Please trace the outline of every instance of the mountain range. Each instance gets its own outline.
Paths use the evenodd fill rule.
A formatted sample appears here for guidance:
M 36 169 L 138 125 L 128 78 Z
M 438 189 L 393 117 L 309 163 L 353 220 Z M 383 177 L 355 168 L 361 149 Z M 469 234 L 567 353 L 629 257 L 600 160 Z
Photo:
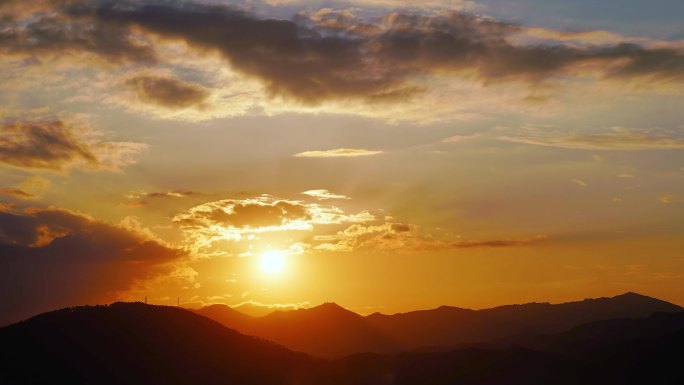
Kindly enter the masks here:
M 644 317 L 657 312 L 675 312 L 683 309 L 679 306 L 657 299 L 633 293 L 628 293 L 610 298 L 587 299 L 582 301 L 559 304 L 537 303 L 504 306 L 481 310 L 474 310 L 445 306 L 434 309 L 387 315 L 376 313 L 364 317 L 332 303 L 328 303 L 308 309 L 277 311 L 262 317 L 251 317 L 224 305 L 214 305 L 195 310 L 200 314 L 238 331 L 277 342 L 293 350 L 324 358 L 337 358 L 362 352 L 393 353 L 431 347 L 447 347 L 478 344 L 504 344 L 519 343 L 535 336 L 563 332 L 581 324 L 608 319 Z
M 390 346 L 396 342 L 372 325 L 387 325 L 377 320 L 393 319 L 394 330 L 408 330 L 421 322 L 437 319 L 471 317 L 506 313 L 518 320 L 512 324 L 514 330 L 525 329 L 514 341 L 453 346 L 448 338 L 462 338 L 466 331 L 451 334 L 436 348 L 387 353 L 364 352 L 337 359 L 315 358 L 258 337 L 242 334 L 202 315 L 181 308 L 129 303 L 71 308 L 43 314 L 0 330 L 0 384 L 130 384 L 363 385 L 414 385 L 565 384 L 569 385 L 684 384 L 681 367 L 684 357 L 684 311 L 675 305 L 631 293 L 623 296 L 558 305 L 524 305 L 478 311 L 446 308 L 388 316 L 370 315 L 365 318 L 331 303 L 305 310 L 276 312 L 264 317 L 274 333 L 295 330 L 284 338 L 303 344 L 310 344 L 322 333 L 333 333 L 325 343 L 348 337 L 350 346 L 358 346 L 363 338 L 371 338 L 368 346 Z M 623 316 L 590 321 L 559 332 L 545 332 L 568 325 L 555 314 L 559 312 L 580 320 L 613 316 L 621 306 Z M 252 323 L 255 319 L 214 306 L 209 309 L 226 318 Z M 421 335 L 433 337 L 446 321 L 424 324 L 422 328 L 434 330 Z M 543 326 L 548 329 L 529 334 L 527 325 Z M 591 315 L 574 313 L 598 307 L 604 308 Z M 649 306 L 668 307 L 669 311 L 657 310 L 646 315 Z M 296 339 L 306 333 L 305 326 L 312 336 L 303 340 Z M 470 324 L 463 323 L 454 327 L 465 328 Z M 525 308 L 535 309 L 523 316 Z M 380 334 L 367 335 L 370 329 Z M 321 350 L 330 353 L 335 349 Z

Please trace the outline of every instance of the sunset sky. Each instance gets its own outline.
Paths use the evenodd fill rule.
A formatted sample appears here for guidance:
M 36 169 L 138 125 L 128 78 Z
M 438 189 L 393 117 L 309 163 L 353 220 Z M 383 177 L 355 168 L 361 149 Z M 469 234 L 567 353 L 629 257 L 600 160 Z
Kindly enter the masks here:
M 475 308 L 535 301 L 560 302 L 634 291 L 684 305 L 684 4 L 681 0 L 515 0 L 396 0 L 233 0 L 120 1 L 98 0 L 0 0 L 0 325 L 64 306 L 127 300 L 198 307 L 212 303 L 249 304 L 273 309 L 312 306 L 330 300 L 360 313 L 390 313 L 448 305 Z

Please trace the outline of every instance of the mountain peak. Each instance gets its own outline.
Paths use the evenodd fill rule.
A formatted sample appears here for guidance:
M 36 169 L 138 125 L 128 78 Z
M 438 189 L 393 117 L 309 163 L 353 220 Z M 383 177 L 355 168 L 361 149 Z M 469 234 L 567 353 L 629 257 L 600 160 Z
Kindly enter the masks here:
M 617 299 L 618 298 L 633 298 L 650 299 L 655 300 L 655 298 L 644 295 L 634 292 L 630 291 L 619 295 L 614 296 L 613 298 Z
M 339 314 L 343 313 L 346 314 L 350 313 L 357 314 L 341 306 L 334 302 L 327 302 L 320 305 L 307 309 L 308 311 L 313 312 L 319 312 L 331 314 Z

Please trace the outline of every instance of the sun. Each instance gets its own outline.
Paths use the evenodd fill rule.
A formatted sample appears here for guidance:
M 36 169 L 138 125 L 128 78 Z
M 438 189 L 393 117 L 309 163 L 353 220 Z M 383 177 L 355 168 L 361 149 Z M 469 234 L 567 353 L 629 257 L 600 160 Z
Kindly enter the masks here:
M 270 275 L 274 275 L 282 273 L 285 268 L 286 262 L 285 254 L 283 251 L 275 250 L 271 250 L 263 253 L 260 258 L 260 267 L 263 272 Z

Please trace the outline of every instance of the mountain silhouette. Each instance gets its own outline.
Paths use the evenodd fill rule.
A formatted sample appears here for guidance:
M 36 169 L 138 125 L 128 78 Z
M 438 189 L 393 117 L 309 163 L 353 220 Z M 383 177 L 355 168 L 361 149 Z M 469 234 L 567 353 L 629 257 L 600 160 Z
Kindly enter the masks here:
M 204 308 L 196 311 L 199 313 L 222 323 L 226 326 L 247 334 L 253 335 L 279 343 L 293 350 L 303 352 L 320 357 L 335 358 L 358 352 L 387 352 L 400 351 L 403 346 L 374 328 L 361 316 L 334 303 L 326 303 L 312 308 L 283 311 L 276 311 L 260 318 L 251 318 L 246 322 L 233 314 L 234 310 L 221 309 L 221 314 L 216 314 L 212 311 L 220 308 Z
M 610 298 L 587 299 L 580 301 L 557 304 L 541 303 L 535 303 L 520 305 L 507 305 L 479 311 L 484 314 L 501 319 L 524 324 L 537 333 L 553 333 L 565 331 L 581 324 L 608 319 L 645 317 L 657 312 L 674 312 L 681 311 L 682 307 L 654 298 L 630 292 Z
M 225 326 L 240 331 L 247 329 L 254 323 L 254 317 L 250 316 L 223 304 L 215 304 L 213 305 L 207 306 L 197 310 L 192 310 L 196 313 L 220 323 Z
M 376 328 L 400 342 L 408 349 L 414 349 L 424 347 L 449 346 L 464 344 L 482 343 L 496 341 L 516 335 L 528 332 L 529 328 L 525 325 L 518 322 L 500 319 L 474 310 L 445 306 L 434 309 L 389 315 L 375 313 L 365 317 L 368 322 Z
M 684 384 L 684 374 L 680 367 L 684 361 L 684 311 L 676 313 L 656 313 L 646 318 L 605 320 L 582 325 L 566 332 L 537 338 L 534 343 L 529 344 L 530 348 L 561 354 L 567 358 L 584 363 L 583 378 L 590 379 L 595 383 L 609 384 Z
M 684 312 L 664 313 L 659 312 L 645 318 L 617 319 L 604 320 L 581 325 L 568 331 L 561 333 L 536 337 L 534 340 L 519 344 L 538 350 L 560 353 L 576 357 L 589 357 L 599 361 L 611 355 L 617 348 L 636 341 L 653 341 L 670 338 L 684 329 Z
M 277 342 L 293 350 L 320 357 L 333 358 L 364 352 L 391 353 L 434 347 L 452 348 L 459 345 L 500 344 L 508 345 L 538 336 L 565 331 L 584 323 L 607 319 L 645 317 L 657 312 L 675 312 L 683 309 L 679 306 L 653 298 L 633 293 L 628 293 L 610 298 L 588 299 L 581 301 L 558 304 L 536 303 L 503 306 L 484 310 L 474 310 L 445 306 L 434 309 L 387 315 L 376 313 L 364 317 L 331 303 L 308 309 L 277 311 L 262 317 L 241 317 L 231 308 L 213 306 L 197 310 L 197 312 L 241 332 Z
M 465 348 L 442 351 L 407 352 L 395 354 L 362 353 L 335 360 L 324 360 L 293 352 L 277 344 L 241 334 L 205 317 L 184 309 L 133 303 L 117 303 L 107 306 L 81 307 L 47 313 L 0 330 L 0 383 L 13 385 L 59 383 L 74 385 L 87 384 L 120 384 L 141 385 L 157 384 L 368 385 L 497 385 L 505 384 L 538 385 L 600 385 L 684 384 L 684 372 L 680 371 L 684 342 L 684 313 L 656 313 L 644 318 L 604 320 L 578 326 L 568 331 L 542 336 L 524 346 L 499 349 Z M 365 319 L 334 304 L 326 304 L 315 308 L 291 312 L 278 312 L 271 315 L 268 321 L 286 324 L 292 319 L 307 320 L 313 335 L 334 329 L 340 318 L 351 324 Z M 333 322 L 330 326 L 313 325 L 317 323 Z
M 292 352 L 281 346 L 230 330 L 214 321 L 179 308 L 146 305 L 139 303 L 116 303 L 109 306 L 82 307 L 47 313 L 0 330 L 0 384 L 46 384 L 50 383 L 81 384 L 288 384 L 296 380 L 297 373 L 308 373 L 307 367 L 315 363 L 314 358 Z

